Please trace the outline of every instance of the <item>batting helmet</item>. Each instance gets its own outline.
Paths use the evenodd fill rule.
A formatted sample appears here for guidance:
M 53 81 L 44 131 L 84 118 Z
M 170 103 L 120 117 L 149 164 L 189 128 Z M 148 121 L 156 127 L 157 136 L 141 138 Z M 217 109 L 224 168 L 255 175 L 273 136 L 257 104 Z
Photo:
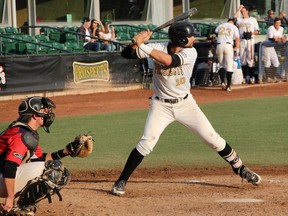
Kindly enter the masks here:
M 55 118 L 55 114 L 52 111 L 53 108 L 57 108 L 53 101 L 45 97 L 32 96 L 34 97 L 29 97 L 27 98 L 20 104 L 18 109 L 19 117 L 17 121 L 23 122 L 27 122 L 27 120 L 31 118 L 32 115 L 43 117 L 44 120 L 43 125 L 44 130 L 49 133 L 49 128 L 50 126 L 53 122 Z M 42 109 L 45 109 L 45 113 L 41 112 Z
M 188 42 L 187 36 L 188 37 L 194 36 L 195 32 L 194 27 L 191 22 L 185 21 L 180 21 L 182 22 L 177 22 L 171 25 L 168 31 L 169 37 L 172 44 L 177 46 L 184 47 Z
M 228 18 L 227 22 L 228 22 L 232 21 L 235 26 L 237 23 L 237 18 L 231 17 L 232 18 Z

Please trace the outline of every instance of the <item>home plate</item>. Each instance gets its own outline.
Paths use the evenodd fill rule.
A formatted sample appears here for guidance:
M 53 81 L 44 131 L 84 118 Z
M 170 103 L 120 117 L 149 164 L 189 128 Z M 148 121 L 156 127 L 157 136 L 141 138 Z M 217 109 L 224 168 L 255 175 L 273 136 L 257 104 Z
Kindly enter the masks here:
M 228 199 L 229 198 L 225 199 L 218 200 L 215 202 L 230 202 L 245 203 L 253 203 L 264 202 L 264 200 L 251 198 L 232 198 Z

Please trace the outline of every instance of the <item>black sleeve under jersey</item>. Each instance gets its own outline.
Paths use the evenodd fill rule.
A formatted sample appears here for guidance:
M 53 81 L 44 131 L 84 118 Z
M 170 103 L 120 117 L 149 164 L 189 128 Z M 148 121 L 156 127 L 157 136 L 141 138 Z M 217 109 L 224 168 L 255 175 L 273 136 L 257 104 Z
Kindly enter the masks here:
M 179 56 L 175 54 L 172 54 L 171 57 L 172 57 L 172 61 L 170 65 L 172 67 L 177 67 L 181 65 L 181 61 Z
M 122 50 L 121 55 L 123 57 L 129 59 L 134 59 L 138 58 L 136 54 L 136 50 L 134 49 L 129 45 L 127 46 Z
M 3 178 L 14 178 L 16 177 L 16 173 L 18 165 L 14 162 L 6 160 L 5 163 L 4 167 Z

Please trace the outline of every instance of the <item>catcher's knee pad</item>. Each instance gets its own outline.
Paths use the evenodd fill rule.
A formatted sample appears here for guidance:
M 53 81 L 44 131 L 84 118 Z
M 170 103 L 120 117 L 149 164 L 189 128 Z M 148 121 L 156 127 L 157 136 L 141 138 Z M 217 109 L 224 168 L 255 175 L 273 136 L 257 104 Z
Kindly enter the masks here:
M 57 160 L 50 160 L 45 163 L 45 168 L 42 175 L 36 178 L 29 181 L 24 188 L 15 195 L 14 206 L 18 208 L 23 209 L 34 205 L 43 199 L 48 198 L 49 202 L 52 202 L 51 197 L 53 195 L 56 193 L 58 196 L 60 201 L 63 199 L 59 191 L 70 181 L 70 173 L 64 166 L 61 161 Z

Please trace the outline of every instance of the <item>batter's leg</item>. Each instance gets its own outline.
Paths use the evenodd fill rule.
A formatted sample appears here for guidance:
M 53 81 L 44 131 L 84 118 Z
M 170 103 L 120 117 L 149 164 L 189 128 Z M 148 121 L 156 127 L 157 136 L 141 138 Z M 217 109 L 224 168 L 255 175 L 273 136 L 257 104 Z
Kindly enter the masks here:
M 153 149 L 157 142 L 160 136 L 166 127 L 175 120 L 173 115 L 171 111 L 170 104 L 166 104 L 161 102 L 156 99 L 151 99 L 150 109 L 147 118 L 145 126 L 144 133 L 140 141 L 137 145 L 132 151 L 129 156 L 122 172 L 120 176 L 113 186 L 112 190 L 112 194 L 117 195 L 121 195 L 125 194 L 125 189 L 126 183 L 134 171 L 140 164 L 145 156 L 149 154 Z

